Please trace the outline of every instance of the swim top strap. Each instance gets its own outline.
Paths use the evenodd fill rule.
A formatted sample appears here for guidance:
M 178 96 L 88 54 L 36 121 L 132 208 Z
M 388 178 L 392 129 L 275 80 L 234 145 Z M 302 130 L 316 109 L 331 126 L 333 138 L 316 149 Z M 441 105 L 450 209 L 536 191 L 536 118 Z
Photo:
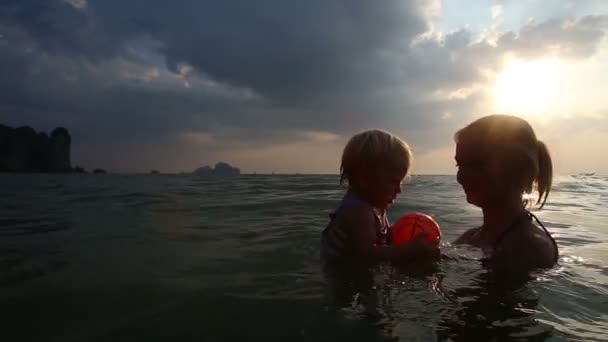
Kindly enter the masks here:
M 493 245 L 493 250 L 497 247 L 508 233 L 514 229 L 524 218 L 528 218 L 530 220 L 534 219 L 536 222 L 543 230 L 551 240 L 554 246 L 556 254 L 556 262 L 559 258 L 559 250 L 556 242 L 550 233 L 538 218 L 528 210 L 524 209 L 524 212 L 517 218 L 514 221 L 508 228 L 504 230 L 501 234 L 495 241 Z
M 508 233 L 512 231 L 522 220 L 523 219 L 527 217 L 526 212 L 527 214 L 527 210 L 524 209 L 524 213 L 523 213 L 514 220 L 509 227 L 502 232 L 494 242 L 492 246 L 493 249 L 496 249 Z
M 544 231 L 553 243 L 555 251 L 555 261 L 556 263 L 559 259 L 559 249 L 557 243 L 550 233 L 539 219 L 533 214 L 527 210 L 525 211 L 528 216 L 528 217 L 533 218 Z

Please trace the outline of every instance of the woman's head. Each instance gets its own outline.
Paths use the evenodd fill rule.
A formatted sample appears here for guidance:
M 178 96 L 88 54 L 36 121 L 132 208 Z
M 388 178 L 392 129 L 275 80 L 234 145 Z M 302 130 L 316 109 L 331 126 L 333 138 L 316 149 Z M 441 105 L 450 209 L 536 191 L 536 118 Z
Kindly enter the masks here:
M 340 173 L 340 183 L 348 182 L 349 186 L 354 187 L 363 192 L 373 204 L 379 207 L 384 207 L 391 203 L 400 191 L 401 182 L 408 172 L 412 161 L 412 154 L 408 145 L 400 138 L 384 130 L 374 129 L 361 132 L 351 137 L 344 149 L 341 162 Z
M 454 137 L 457 145 L 456 150 L 456 159 L 459 168 L 458 175 L 458 180 L 467 194 L 467 199 L 473 204 L 480 206 L 489 205 L 500 202 L 506 198 L 520 198 L 524 193 L 529 194 L 536 188 L 539 196 L 537 202 L 542 207 L 547 199 L 552 183 L 552 161 L 548 150 L 545 144 L 537 138 L 533 129 L 527 121 L 519 117 L 508 115 L 490 115 L 477 120 L 457 132 Z

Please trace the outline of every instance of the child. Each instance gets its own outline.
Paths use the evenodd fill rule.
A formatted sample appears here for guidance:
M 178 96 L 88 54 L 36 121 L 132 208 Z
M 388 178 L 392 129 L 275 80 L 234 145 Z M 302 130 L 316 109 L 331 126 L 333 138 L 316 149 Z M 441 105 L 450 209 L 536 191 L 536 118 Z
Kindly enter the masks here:
M 423 257 L 427 257 L 438 254 L 437 243 L 426 242 L 421 236 L 408 243 L 395 246 L 390 245 L 391 228 L 386 213 L 387 209 L 401 191 L 401 185 L 410 167 L 412 153 L 405 142 L 388 132 L 376 129 L 362 132 L 353 136 L 347 144 L 343 152 L 340 170 L 340 183 L 348 182 L 348 188 L 337 210 L 330 215 L 330 221 L 322 234 L 322 257 L 326 262 L 339 261 L 356 264 Z
M 523 196 L 532 192 L 535 185 L 539 196 L 536 202 L 541 208 L 545 203 L 552 184 L 552 162 L 546 145 L 537 138 L 534 131 L 527 121 L 518 117 L 506 115 L 490 115 L 473 122 L 455 134 L 456 150 L 455 157 L 458 169 L 457 178 L 465 193 L 468 202 L 481 208 L 483 213 L 483 223 L 481 227 L 470 229 L 457 239 L 455 243 L 468 244 L 481 248 L 486 256 L 486 261 L 496 269 L 501 271 L 521 273 L 534 269 L 554 266 L 558 259 L 558 248 L 555 241 L 537 218 L 526 209 L 528 202 Z M 540 228 L 534 224 L 533 219 L 539 224 Z

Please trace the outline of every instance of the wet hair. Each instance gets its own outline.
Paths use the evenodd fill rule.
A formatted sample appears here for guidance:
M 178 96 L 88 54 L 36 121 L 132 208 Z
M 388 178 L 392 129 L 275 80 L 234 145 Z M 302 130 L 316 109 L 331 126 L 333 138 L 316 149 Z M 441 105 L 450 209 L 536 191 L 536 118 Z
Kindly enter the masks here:
M 509 179 L 522 193 L 531 194 L 535 188 L 538 192 L 538 197 L 536 203 L 541 209 L 544 205 L 551 189 L 553 174 L 552 161 L 548 148 L 542 141 L 538 140 L 534 131 L 530 124 L 522 118 L 510 115 L 489 115 L 475 121 L 455 133 L 454 138 L 456 143 L 464 139 L 474 138 L 482 146 L 488 149 L 491 154 L 499 158 L 505 170 L 509 171 Z
M 355 173 L 361 170 L 380 167 L 389 167 L 403 172 L 404 176 L 408 174 L 413 158 L 411 150 L 407 143 L 392 133 L 379 129 L 374 129 L 361 132 L 350 138 L 343 151 L 340 169 L 340 183 L 343 184 L 347 180 L 349 184 L 353 184 L 353 177 Z

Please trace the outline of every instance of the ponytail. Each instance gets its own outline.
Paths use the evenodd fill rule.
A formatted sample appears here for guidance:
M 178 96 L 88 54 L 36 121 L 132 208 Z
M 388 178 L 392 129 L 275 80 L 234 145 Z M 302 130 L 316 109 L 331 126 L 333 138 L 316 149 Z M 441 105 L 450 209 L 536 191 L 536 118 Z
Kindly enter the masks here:
M 552 161 L 547 146 L 542 141 L 538 140 L 537 142 L 538 148 L 538 159 L 539 171 L 536 180 L 539 196 L 536 204 L 540 204 L 539 209 L 543 207 L 546 201 L 550 191 L 552 183 L 553 173 Z

